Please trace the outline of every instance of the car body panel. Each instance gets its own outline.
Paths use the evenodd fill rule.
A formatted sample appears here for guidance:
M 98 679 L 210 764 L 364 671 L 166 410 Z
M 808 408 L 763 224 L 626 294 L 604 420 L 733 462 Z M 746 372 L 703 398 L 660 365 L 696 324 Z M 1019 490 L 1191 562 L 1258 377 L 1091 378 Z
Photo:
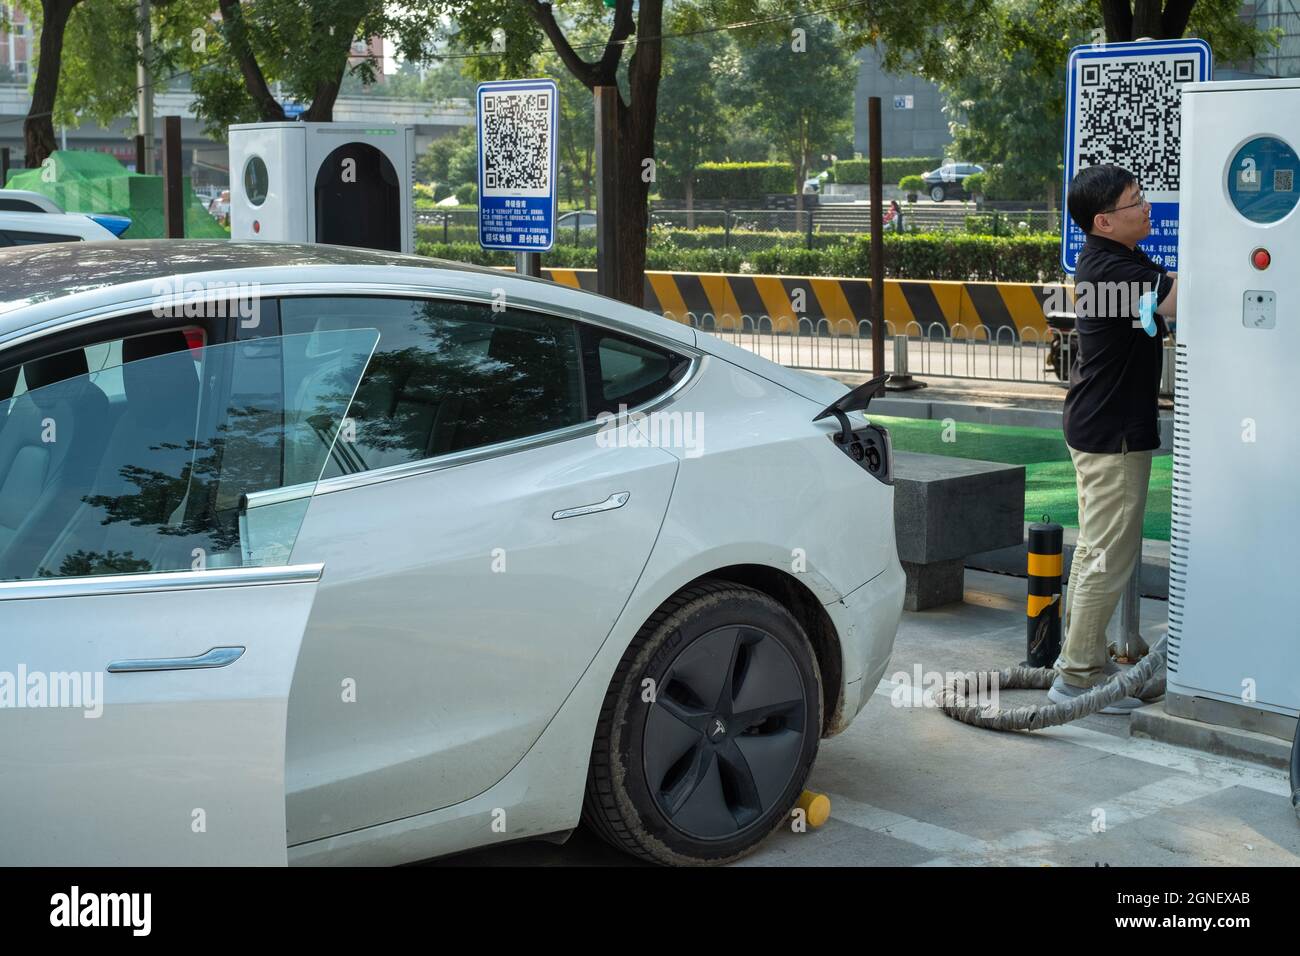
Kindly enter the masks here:
M 98 674 L 102 681 L 101 714 L 69 706 L 13 707 L 0 711 L 0 768 L 4 768 L 0 863 L 7 865 L 284 865 L 284 728 L 292 674 L 321 568 L 314 566 L 63 579 L 0 584 L 0 671 L 10 675 Z M 223 646 L 243 647 L 242 656 L 224 667 L 104 673 L 111 661 L 193 657 Z
M 330 482 L 322 482 L 299 537 L 294 560 L 324 561 L 330 569 L 313 613 L 291 696 L 288 782 L 289 842 L 297 843 L 459 803 L 491 787 L 523 757 L 579 678 L 618 618 L 653 548 L 671 493 L 678 462 L 661 448 L 620 447 L 617 456 L 598 444 L 594 428 L 582 437 L 329 493 Z M 623 491 L 631 494 L 623 508 L 556 521 L 555 512 L 598 502 Z M 341 702 L 340 680 L 355 679 L 356 702 Z

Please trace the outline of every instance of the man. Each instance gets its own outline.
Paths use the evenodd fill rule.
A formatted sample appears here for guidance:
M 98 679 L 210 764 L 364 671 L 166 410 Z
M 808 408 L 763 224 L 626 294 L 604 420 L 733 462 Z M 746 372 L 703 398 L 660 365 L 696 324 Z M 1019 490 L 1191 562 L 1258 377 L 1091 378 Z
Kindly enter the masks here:
M 1055 665 L 1058 674 L 1047 696 L 1058 704 L 1074 699 L 1118 672 L 1106 649 L 1106 628 L 1141 553 L 1142 527 L 1153 451 L 1159 447 L 1158 394 L 1167 317 L 1175 317 L 1177 277 L 1148 258 L 1136 245 L 1150 233 L 1150 208 L 1133 174 L 1116 165 L 1098 165 L 1081 170 L 1071 182 L 1067 199 L 1069 214 L 1087 236 L 1077 263 L 1075 288 L 1079 361 L 1071 371 L 1063 418 L 1064 432 L 1076 472 L 1079 500 L 1079 534 L 1070 571 L 1064 621 L 1066 639 Z M 1149 335 L 1138 320 L 1141 296 L 1155 293 L 1155 336 Z M 1100 712 L 1126 715 L 1144 702 L 1127 696 Z

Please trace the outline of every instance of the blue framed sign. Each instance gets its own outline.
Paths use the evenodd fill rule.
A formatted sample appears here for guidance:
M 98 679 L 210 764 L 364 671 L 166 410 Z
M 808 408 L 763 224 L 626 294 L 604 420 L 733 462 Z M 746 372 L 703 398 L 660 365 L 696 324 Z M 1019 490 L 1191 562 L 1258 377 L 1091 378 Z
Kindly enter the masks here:
M 1181 89 L 1187 83 L 1212 80 L 1213 58 L 1207 42 L 1198 39 L 1084 45 L 1071 49 L 1067 65 L 1067 110 L 1064 145 L 1061 264 L 1067 273 L 1073 273 L 1085 236 L 1069 217 L 1066 198 L 1070 181 L 1080 168 L 1112 162 L 1133 172 L 1151 205 L 1151 234 L 1138 245 L 1155 261 L 1174 271 L 1177 267 Z
M 484 83 L 477 88 L 477 123 L 479 211 L 479 241 L 482 248 L 526 252 L 549 251 L 554 241 L 557 166 L 558 94 L 557 84 L 548 78 Z

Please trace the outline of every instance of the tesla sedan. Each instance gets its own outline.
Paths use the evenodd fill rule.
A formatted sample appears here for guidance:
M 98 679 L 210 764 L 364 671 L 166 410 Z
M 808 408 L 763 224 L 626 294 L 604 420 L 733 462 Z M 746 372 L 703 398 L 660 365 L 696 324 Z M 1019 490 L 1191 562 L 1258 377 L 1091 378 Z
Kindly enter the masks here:
M 692 864 L 734 861 L 792 819 L 821 740 L 846 728 L 870 697 L 890 656 L 904 595 L 894 533 L 889 435 L 862 414 L 871 392 L 778 366 L 695 329 L 592 294 L 505 272 L 418 257 L 339 247 L 178 240 L 58 244 L 0 250 L 0 864 L 397 864 L 509 841 L 564 838 L 583 822 L 615 846 L 654 863 Z

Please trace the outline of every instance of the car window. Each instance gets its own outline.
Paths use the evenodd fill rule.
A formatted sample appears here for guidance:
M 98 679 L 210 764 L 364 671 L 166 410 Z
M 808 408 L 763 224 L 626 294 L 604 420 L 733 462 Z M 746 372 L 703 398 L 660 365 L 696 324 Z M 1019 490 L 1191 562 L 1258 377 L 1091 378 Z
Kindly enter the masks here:
M 479 303 L 353 296 L 339 297 L 285 298 L 280 303 L 282 330 L 287 335 L 303 332 L 309 350 L 312 335 L 331 330 L 373 327 L 381 334 L 374 358 L 360 384 L 342 436 L 324 472 L 326 478 L 376 469 L 540 434 L 577 424 L 595 415 L 587 409 L 577 325 L 568 319 Z M 286 382 L 287 392 L 305 384 Z
M 0 230 L 0 244 L 15 246 L 61 242 L 70 242 L 81 241 L 80 237 L 67 235 L 11 229 Z
M 11 197 L 0 197 L 0 211 L 27 212 L 46 212 L 43 208 L 37 204 L 29 200 Z
M 604 411 L 620 412 L 619 405 L 630 408 L 641 404 L 668 390 L 679 380 L 689 366 L 689 359 L 665 348 L 592 326 L 586 326 L 586 335 L 590 344 L 587 350 L 598 373 L 598 382 L 592 404 L 596 413 Z
M 345 419 L 347 408 L 378 336 L 374 329 L 320 333 L 307 351 L 299 342 L 274 337 L 204 346 L 181 328 L 41 356 L 22 365 L 26 391 L 0 403 L 0 581 L 287 564 L 317 476 Z M 296 442 L 294 488 L 285 479 L 288 441 Z M 287 422 L 310 422 L 311 433 L 287 431 Z M 330 375 L 313 378 L 313 367 L 326 362 Z M 285 393 L 284 382 L 311 383 Z M 315 460 L 316 475 L 302 482 Z

